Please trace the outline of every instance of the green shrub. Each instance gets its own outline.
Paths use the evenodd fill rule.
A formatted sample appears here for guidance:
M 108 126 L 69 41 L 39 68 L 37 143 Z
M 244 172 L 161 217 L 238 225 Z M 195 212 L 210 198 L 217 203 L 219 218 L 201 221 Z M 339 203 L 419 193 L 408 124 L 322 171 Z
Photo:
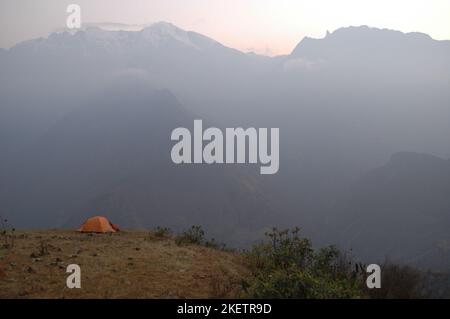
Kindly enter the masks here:
M 249 263 L 253 273 L 253 278 L 248 282 L 243 283 L 243 287 L 248 296 L 254 298 L 357 298 L 363 295 L 361 280 L 351 269 L 352 263 L 347 261 L 348 257 L 344 255 L 334 246 L 325 247 L 316 252 L 312 247 L 311 243 L 308 239 L 299 237 L 300 229 L 297 227 L 291 230 L 284 230 L 280 231 L 275 228 L 266 234 L 269 240 L 253 247 L 252 251 L 248 254 Z
M 281 298 L 304 299 L 341 298 L 358 298 L 361 294 L 358 283 L 344 278 L 338 279 L 332 277 L 325 274 L 319 275 L 309 271 L 302 271 L 298 269 L 281 269 L 273 271 L 269 274 L 260 272 L 262 273 L 257 274 L 252 284 L 246 289 L 250 297 L 255 298 Z

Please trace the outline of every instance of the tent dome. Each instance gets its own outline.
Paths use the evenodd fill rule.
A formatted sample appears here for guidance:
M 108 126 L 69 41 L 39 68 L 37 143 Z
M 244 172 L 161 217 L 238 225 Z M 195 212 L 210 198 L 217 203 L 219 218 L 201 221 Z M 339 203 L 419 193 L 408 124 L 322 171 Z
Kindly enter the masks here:
M 81 232 L 103 233 L 113 233 L 119 230 L 117 226 L 113 224 L 106 218 L 102 216 L 97 216 L 90 218 L 77 230 Z

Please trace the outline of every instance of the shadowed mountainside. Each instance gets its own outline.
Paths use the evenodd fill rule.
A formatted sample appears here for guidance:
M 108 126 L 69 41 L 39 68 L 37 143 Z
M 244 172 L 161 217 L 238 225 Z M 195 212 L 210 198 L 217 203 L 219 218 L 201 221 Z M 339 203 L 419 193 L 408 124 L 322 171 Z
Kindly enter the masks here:
M 338 215 L 340 220 L 334 222 L 340 227 L 339 234 L 346 248 L 353 248 L 356 254 L 364 258 L 377 258 L 382 261 L 385 257 L 410 264 L 414 264 L 425 267 L 430 266 L 446 269 L 450 263 L 448 252 L 450 247 L 450 237 L 448 231 L 450 227 L 450 161 L 426 154 L 408 153 L 395 153 L 387 164 L 366 174 L 353 188 L 349 197 L 340 208 Z

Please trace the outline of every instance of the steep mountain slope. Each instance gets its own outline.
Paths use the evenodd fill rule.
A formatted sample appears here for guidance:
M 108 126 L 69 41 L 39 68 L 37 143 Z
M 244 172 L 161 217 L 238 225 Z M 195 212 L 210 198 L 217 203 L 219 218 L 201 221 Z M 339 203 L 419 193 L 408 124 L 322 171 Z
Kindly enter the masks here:
M 336 221 L 341 238 L 347 247 L 352 247 L 358 256 L 372 260 L 387 257 L 404 262 L 426 266 L 444 267 L 450 265 L 450 257 L 449 250 L 450 238 L 448 230 L 450 229 L 450 161 L 426 154 L 408 153 L 396 153 L 386 165 L 372 171 L 359 181 L 351 192 L 350 197 L 340 209 L 339 221 Z
M 119 78 L 113 86 L 88 101 L 86 105 L 69 113 L 32 146 L 22 153 L 21 159 L 11 163 L 2 185 L 2 202 L 7 211 L 14 212 L 11 220 L 21 226 L 40 227 L 46 225 L 57 226 L 68 222 L 72 226 L 78 225 L 88 216 L 95 214 L 105 214 L 112 217 L 125 227 L 154 227 L 158 225 L 166 225 L 179 228 L 194 224 L 208 225 L 214 230 L 220 229 L 221 238 L 231 238 L 231 231 L 255 231 L 272 223 L 275 219 L 262 193 L 257 169 L 232 167 L 176 166 L 169 157 L 173 143 L 170 139 L 171 131 L 178 127 L 193 127 L 194 116 L 183 109 L 175 98 L 167 91 L 157 91 L 150 89 L 139 79 Z

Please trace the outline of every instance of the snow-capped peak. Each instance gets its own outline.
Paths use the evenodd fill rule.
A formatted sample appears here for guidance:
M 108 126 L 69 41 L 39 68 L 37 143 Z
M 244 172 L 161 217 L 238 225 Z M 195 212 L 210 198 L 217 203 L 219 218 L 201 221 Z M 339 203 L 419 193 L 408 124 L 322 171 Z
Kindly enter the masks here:
M 170 23 L 166 22 L 157 22 L 143 29 L 141 32 L 145 40 L 149 41 L 154 44 L 160 43 L 158 42 L 169 39 L 175 40 L 189 46 L 193 47 L 198 48 L 196 44 L 192 40 L 190 36 L 189 32 L 185 31 Z

